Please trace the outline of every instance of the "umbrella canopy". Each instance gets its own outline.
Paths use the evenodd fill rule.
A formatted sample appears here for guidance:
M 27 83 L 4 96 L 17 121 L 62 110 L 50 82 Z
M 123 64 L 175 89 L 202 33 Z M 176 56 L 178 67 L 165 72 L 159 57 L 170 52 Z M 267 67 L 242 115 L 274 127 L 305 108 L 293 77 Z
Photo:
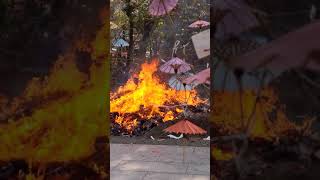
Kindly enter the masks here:
M 153 0 L 149 6 L 149 13 L 154 16 L 161 16 L 166 14 L 173 10 L 176 6 L 178 2 L 178 0 Z
M 210 25 L 210 23 L 206 21 L 202 20 L 198 20 L 189 25 L 190 28 L 200 28 L 205 27 Z
M 165 72 L 163 73 L 177 74 L 186 72 L 190 70 L 191 70 L 191 65 L 187 63 L 183 60 L 182 60 L 179 58 L 175 57 L 168 61 L 160 67 L 160 71 Z
M 193 84 L 191 83 L 197 84 L 201 84 L 205 83 L 210 84 L 210 68 L 206 68 L 208 69 L 203 70 L 196 74 L 190 77 L 185 79 L 183 82 L 187 84 Z
M 258 69 L 265 68 L 269 70 L 277 76 L 283 72 L 292 68 L 304 67 L 311 70 L 320 70 L 320 36 L 316 35 L 320 32 L 320 21 L 317 21 L 302 28 L 290 33 L 259 48 L 251 52 L 245 54 L 236 58 L 232 58 L 229 63 L 232 67 L 241 68 L 247 71 L 253 71 Z
M 237 36 L 243 32 L 251 28 L 258 26 L 259 24 L 258 20 L 252 12 L 250 7 L 242 0 L 216 0 L 213 4 L 213 9 L 214 13 L 218 14 L 217 12 L 221 12 L 220 14 L 222 14 L 219 19 L 214 19 L 215 22 L 216 20 L 216 30 L 215 37 L 218 38 L 225 38 L 231 36 Z
M 187 120 L 182 120 L 177 123 L 163 130 L 166 132 L 171 133 L 193 134 L 205 134 L 208 132 L 194 124 Z
M 216 90 L 234 91 L 238 91 L 239 90 L 239 86 L 237 82 L 237 79 L 232 69 L 228 68 L 225 64 L 224 62 L 220 62 L 217 66 L 213 72 L 213 79 L 212 77 L 213 85 L 213 89 Z M 266 74 L 265 78 L 264 75 L 263 77 L 264 73 L 261 71 L 253 73 L 247 73 L 247 72 L 242 75 L 241 82 L 243 89 L 250 90 L 258 90 L 258 88 L 265 85 L 271 81 L 273 77 L 271 74 Z
M 168 83 L 171 88 L 178 90 L 192 90 L 193 84 L 187 84 L 183 82 L 184 80 L 185 79 L 191 76 L 193 76 L 193 74 L 189 73 L 185 74 L 179 74 L 171 77 Z
M 242 37 L 235 41 L 231 41 L 223 42 L 215 41 L 214 52 L 216 57 L 214 60 L 214 64 L 212 67 L 212 75 L 211 82 L 213 90 L 220 90 L 235 91 L 239 90 L 237 79 L 234 73 L 235 68 L 229 65 L 229 62 L 236 57 L 240 56 L 257 48 L 263 45 L 267 41 L 262 37 L 253 35 L 249 35 L 246 37 Z M 259 83 L 263 80 L 265 82 L 269 82 L 272 76 L 270 73 L 266 74 L 265 70 L 261 68 L 261 70 L 250 73 L 245 72 L 241 78 L 241 84 L 243 89 L 248 89 L 255 90 L 262 86 L 266 84 Z M 264 79 L 261 78 L 265 75 Z
M 113 46 L 116 47 L 124 47 L 129 46 L 129 43 L 121 38 L 119 40 L 118 38 L 115 42 L 114 40 Z

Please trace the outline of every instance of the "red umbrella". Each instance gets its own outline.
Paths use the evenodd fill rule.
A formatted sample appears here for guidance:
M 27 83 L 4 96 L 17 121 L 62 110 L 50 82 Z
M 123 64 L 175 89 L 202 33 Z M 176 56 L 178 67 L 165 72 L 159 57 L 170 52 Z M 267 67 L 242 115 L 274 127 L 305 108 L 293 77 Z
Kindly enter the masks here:
M 249 29 L 258 26 L 259 24 L 258 20 L 252 12 L 250 7 L 242 0 L 216 0 L 213 4 L 213 8 L 214 14 L 221 14 L 219 15 L 219 19 L 215 19 L 213 20 L 217 22 L 215 37 L 218 38 L 222 38 L 228 36 L 236 36 Z
M 175 57 L 173 57 L 173 58 L 164 64 L 160 67 L 160 71 L 161 71 L 165 73 L 175 74 L 187 72 L 187 71 L 191 70 L 191 65 L 187 63 L 179 58 Z
M 177 123 L 163 130 L 166 132 L 171 133 L 193 134 L 205 134 L 208 132 L 194 124 L 187 120 L 182 120 Z
M 320 21 L 316 21 L 316 22 L 309 24 L 302 28 L 295 31 L 291 32 L 286 35 L 255 50 L 238 57 L 230 60 L 230 65 L 233 67 L 241 68 L 247 71 L 252 71 L 264 67 L 278 75 L 284 71 L 292 68 L 303 67 L 313 70 L 320 70 L 320 36 L 317 35 L 320 31 Z
M 201 84 L 205 83 L 210 84 L 210 68 L 208 68 L 190 77 L 185 79 L 184 82 L 184 83 L 189 84 Z
M 149 6 L 149 13 L 154 16 L 161 16 L 166 14 L 173 10 L 176 6 L 178 2 L 178 0 L 153 0 Z
M 190 28 L 199 28 L 202 29 L 200 28 L 208 26 L 211 24 L 209 22 L 202 20 L 198 20 L 189 25 Z

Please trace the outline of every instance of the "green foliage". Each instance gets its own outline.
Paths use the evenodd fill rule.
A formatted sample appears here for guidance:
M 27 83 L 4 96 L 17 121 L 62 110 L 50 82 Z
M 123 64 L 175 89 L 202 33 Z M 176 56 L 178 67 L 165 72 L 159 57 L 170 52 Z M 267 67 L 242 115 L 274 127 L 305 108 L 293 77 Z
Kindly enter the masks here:
M 128 34 L 127 32 L 129 28 L 129 22 L 128 11 L 132 12 L 131 20 L 133 21 L 134 29 L 134 46 L 139 48 L 142 46 L 149 50 L 162 50 L 161 54 L 165 57 L 171 54 L 171 49 L 173 45 L 174 38 L 181 41 L 184 44 L 190 42 L 190 37 L 196 31 L 187 27 L 189 25 L 200 17 L 209 22 L 210 12 L 209 10 L 210 6 L 210 0 L 191 1 L 189 0 L 180 0 L 176 9 L 168 15 L 157 17 L 151 16 L 148 11 L 150 3 L 150 0 L 113 0 L 111 3 L 111 13 L 112 14 L 111 20 L 121 28 L 118 30 L 112 30 L 113 38 L 123 30 Z M 193 51 L 189 51 L 190 53 L 194 53 Z
M 116 24 L 120 27 L 124 28 L 125 29 L 129 28 L 128 27 L 128 18 L 125 13 L 125 12 L 120 9 L 116 9 L 114 12 L 114 15 L 113 16 L 115 17 L 113 21 Z

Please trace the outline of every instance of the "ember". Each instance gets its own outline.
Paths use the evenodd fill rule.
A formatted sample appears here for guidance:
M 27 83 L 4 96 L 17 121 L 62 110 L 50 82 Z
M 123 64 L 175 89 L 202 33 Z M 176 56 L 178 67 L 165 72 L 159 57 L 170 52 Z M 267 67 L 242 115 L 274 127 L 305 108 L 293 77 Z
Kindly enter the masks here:
M 138 124 L 142 125 L 142 120 L 149 121 L 153 121 L 156 125 L 158 121 L 161 122 L 169 121 L 175 119 L 179 114 L 183 112 L 182 109 L 176 107 L 185 105 L 192 106 L 196 106 L 203 102 L 200 98 L 197 97 L 197 93 L 195 90 L 179 91 L 173 89 L 169 89 L 166 84 L 162 83 L 159 78 L 155 74 L 158 67 L 158 60 L 154 60 L 151 62 L 142 64 L 141 69 L 138 75 L 138 82 L 135 82 L 133 78 L 129 79 L 126 84 L 118 88 L 118 89 L 115 93 L 111 93 L 110 110 L 111 113 L 118 113 L 119 115 L 112 119 L 126 131 L 130 134 L 132 134 L 134 129 Z M 134 117 L 127 115 L 129 114 L 135 114 Z

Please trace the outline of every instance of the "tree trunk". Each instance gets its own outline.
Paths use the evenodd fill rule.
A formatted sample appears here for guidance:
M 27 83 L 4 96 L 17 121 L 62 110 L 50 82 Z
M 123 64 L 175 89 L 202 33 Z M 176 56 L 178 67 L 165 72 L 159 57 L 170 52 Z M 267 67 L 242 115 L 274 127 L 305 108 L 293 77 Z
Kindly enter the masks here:
M 142 39 L 139 44 L 139 51 L 137 56 L 139 59 L 139 60 L 143 61 L 145 60 L 145 56 L 147 49 L 147 44 L 149 43 L 147 43 L 150 38 L 151 34 L 151 30 L 153 29 L 154 25 L 155 24 L 153 20 L 149 21 L 148 21 L 144 23 L 144 25 Z
M 129 42 L 128 57 L 128 63 L 131 63 L 132 62 L 132 58 L 134 46 L 133 33 L 133 18 L 131 15 L 129 18 Z
M 133 61 L 133 56 L 132 58 L 134 45 L 133 36 L 134 25 L 133 18 L 134 18 L 132 13 L 134 8 L 131 4 L 131 0 L 126 0 L 126 6 L 127 6 L 125 10 L 126 12 L 126 14 L 129 20 L 129 46 L 128 50 L 127 63 L 126 62 L 127 67 L 130 67 L 131 62 Z

